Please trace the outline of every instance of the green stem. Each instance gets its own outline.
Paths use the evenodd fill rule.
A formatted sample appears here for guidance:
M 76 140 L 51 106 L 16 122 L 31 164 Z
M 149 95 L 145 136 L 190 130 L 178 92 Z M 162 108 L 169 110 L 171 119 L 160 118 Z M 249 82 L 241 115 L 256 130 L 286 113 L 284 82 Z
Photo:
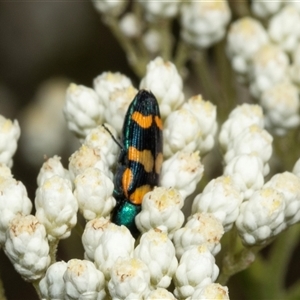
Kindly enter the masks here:
M 286 296 L 284 294 L 284 281 L 288 267 L 288 264 L 291 258 L 293 252 L 299 241 L 300 227 L 299 225 L 291 227 L 287 232 L 282 234 L 278 237 L 273 245 L 268 262 L 267 268 L 265 270 L 265 278 L 269 278 L 265 282 L 265 299 L 269 298 L 272 299 L 286 299 Z M 272 274 L 272 276 L 269 275 Z
M 234 18 L 240 18 L 251 14 L 250 11 L 249 6 L 249 2 L 246 0 L 238 0 L 240 1 L 233 0 L 229 0 L 228 2 Z
M 213 77 L 209 70 L 212 66 L 209 66 L 209 61 L 207 56 L 207 52 L 206 50 L 202 50 L 202 51 L 199 50 L 194 52 L 192 56 L 193 62 L 193 67 L 197 77 L 198 77 L 202 87 L 203 87 L 204 93 L 204 97 L 209 99 L 205 100 L 209 100 L 215 104 L 218 104 L 219 97 L 214 78 Z
M 42 296 L 39 288 L 39 284 L 40 280 L 35 280 L 37 281 L 32 282 L 33 287 L 34 287 L 39 298 L 40 299 L 42 299 Z
M 142 20 L 143 16 L 143 9 L 140 4 L 139 2 L 135 1 L 133 1 L 132 4 L 132 12 L 138 20 Z
M 74 230 L 78 236 L 79 237 L 81 237 L 84 231 L 84 227 L 82 225 L 78 220 L 74 228 Z
M 181 38 L 178 43 L 174 59 L 174 63 L 178 71 L 181 75 L 184 73 L 184 68 L 186 63 L 189 58 L 190 54 L 190 48 Z
M 219 83 L 220 81 L 220 95 L 221 101 L 218 102 L 218 117 L 219 121 L 224 122 L 232 108 L 237 105 L 237 97 L 236 92 L 234 87 L 235 85 L 235 80 L 233 72 L 229 62 L 226 56 L 225 49 L 225 42 L 224 40 L 221 42 L 216 44 L 213 48 L 216 65 L 216 69 L 218 73 L 216 75 L 220 77 Z
M 223 261 L 223 266 L 222 271 L 218 279 L 218 282 L 222 285 L 226 285 L 231 276 L 242 271 L 246 269 L 254 262 L 255 258 L 255 252 L 250 249 L 244 248 L 241 252 L 236 255 L 232 256 L 230 254 L 226 256 L 225 257 Z
M 171 23 L 169 19 L 164 19 L 159 22 L 156 25 L 160 26 L 157 29 L 159 33 L 160 31 L 161 39 L 162 43 L 160 44 L 162 45 L 161 54 L 162 58 L 166 61 L 171 60 L 172 49 L 173 43 L 172 38 L 171 27 Z
M 142 66 L 140 68 L 141 71 L 138 72 L 141 74 L 138 74 L 140 78 L 144 75 L 146 71 L 146 67 L 151 58 L 151 55 L 146 47 L 144 42 L 142 38 L 142 36 L 138 37 L 140 38 L 130 41 L 136 46 L 137 52 L 137 58 L 139 63 L 142 63 Z M 134 14 L 138 21 L 138 24 L 142 24 L 142 27 L 147 27 L 144 18 L 145 18 L 144 13 L 144 11 L 139 2 L 135 1 L 134 1 L 132 5 L 132 10 Z M 144 32 L 144 30 L 142 30 L 142 35 Z M 148 22 L 147 25 L 149 25 Z
M 147 58 L 143 57 L 142 56 L 140 52 L 139 54 L 137 47 L 136 48 L 137 43 L 130 39 L 125 36 L 121 31 L 118 22 L 119 21 L 115 18 L 110 16 L 106 16 L 103 20 L 105 24 L 107 24 L 118 41 L 124 50 L 127 56 L 128 61 L 135 73 L 140 77 L 144 75 L 146 67 L 147 62 Z
M 280 161 L 281 165 L 277 167 L 279 167 L 279 171 L 286 170 L 291 170 L 292 168 L 299 156 L 298 146 L 299 138 L 299 129 L 297 128 L 298 129 L 289 130 L 287 134 L 284 136 L 275 136 L 274 139 L 273 144 L 274 152 L 276 153 L 277 157 L 280 157 Z
M 53 241 L 49 241 L 49 245 L 50 249 L 49 252 L 51 260 L 50 265 L 56 262 L 56 254 L 59 241 L 60 240 L 56 239 Z
M 224 258 L 222 271 L 218 279 L 218 282 L 222 285 L 226 285 L 231 276 L 246 269 L 254 262 L 255 258 L 255 254 L 249 249 L 244 248 L 239 254 L 232 256 L 230 254 Z
M 256 254 L 262 248 L 258 247 L 244 248 L 239 242 L 238 234 L 237 233 L 235 227 L 227 233 L 227 247 L 226 251 L 222 260 L 222 265 L 221 272 L 218 278 L 218 282 L 222 285 L 226 285 L 231 276 L 246 269 L 254 262 Z

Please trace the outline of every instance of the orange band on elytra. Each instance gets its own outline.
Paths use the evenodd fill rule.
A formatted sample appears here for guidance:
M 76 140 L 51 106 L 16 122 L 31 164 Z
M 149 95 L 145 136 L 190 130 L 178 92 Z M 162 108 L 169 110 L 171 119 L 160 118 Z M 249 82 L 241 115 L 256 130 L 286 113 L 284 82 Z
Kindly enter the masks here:
M 141 128 L 145 129 L 150 127 L 152 123 L 152 115 L 146 116 L 138 112 L 134 112 L 132 115 L 132 120 L 134 120 Z
M 144 196 L 147 192 L 151 191 L 151 189 L 150 185 L 143 185 L 139 187 L 130 195 L 130 201 L 135 204 L 141 204 Z
M 128 191 L 133 178 L 133 174 L 131 170 L 128 168 L 126 168 L 122 176 L 122 187 L 124 192 L 124 196 L 125 195 L 127 199 L 128 197 Z
M 128 159 L 132 161 L 135 161 L 140 163 L 144 166 L 144 170 L 149 173 L 150 172 L 152 172 L 154 167 L 154 159 L 150 150 L 144 150 L 140 151 L 138 150 L 134 147 L 129 147 L 128 152 Z

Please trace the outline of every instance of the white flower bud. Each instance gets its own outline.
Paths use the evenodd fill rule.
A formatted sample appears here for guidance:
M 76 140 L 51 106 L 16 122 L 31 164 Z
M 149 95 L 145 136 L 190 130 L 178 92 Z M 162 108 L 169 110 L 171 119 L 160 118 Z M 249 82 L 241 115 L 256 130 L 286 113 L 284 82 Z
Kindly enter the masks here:
M 131 101 L 132 102 L 138 91 L 132 86 L 130 85 L 131 86 L 126 86 L 126 87 L 115 90 L 109 94 L 109 101 L 105 110 L 105 116 L 106 122 L 113 126 L 118 133 L 119 134 L 120 134 L 123 126 L 124 119 Z
M 114 207 L 116 203 L 116 201 L 112 195 L 114 187 L 113 182 L 102 172 L 98 169 L 94 168 L 87 168 L 83 173 L 78 175 L 75 180 L 75 187 L 74 194 L 78 202 L 79 210 L 82 214 L 86 220 L 90 220 L 94 219 L 98 217 L 104 217 L 108 216 Z
M 161 117 L 164 119 L 174 110 L 181 106 L 184 100 L 183 87 L 183 82 L 174 64 L 168 61 L 165 63 L 161 57 L 157 57 L 147 65 L 147 69 L 146 74 L 141 81 L 140 85 L 140 89 L 146 89 L 151 91 L 155 96 L 159 104 Z
M 0 177 L 3 177 L 0 180 L 3 181 L 1 180 L 12 179 L 13 177 L 13 176 L 11 172 L 11 170 L 6 164 L 0 163 Z
M 43 299 L 50 300 L 57 300 L 64 299 L 65 293 L 65 284 L 63 278 L 63 276 L 67 268 L 67 263 L 63 261 L 61 261 L 53 264 L 49 266 L 45 275 L 42 279 L 39 284 L 39 288 Z
M 0 213 L 1 211 L 0 218 L 0 246 L 5 243 L 5 233 L 12 219 L 18 215 L 27 215 L 31 213 L 32 207 L 32 203 L 27 195 L 27 191 L 25 187 L 21 182 L 14 179 L 10 177 L 11 178 L 0 177 Z
M 299 109 L 300 106 L 299 101 L 299 97 L 297 88 L 294 85 L 287 81 L 281 82 L 274 85 L 270 88 L 264 91 L 261 97 L 260 102 L 265 112 L 265 120 L 266 128 L 270 129 L 280 136 L 286 134 L 288 129 L 294 128 L 298 126 L 300 122 Z
M 65 272 L 63 277 L 65 284 L 65 300 L 74 300 L 79 299 L 86 300 L 95 299 L 100 300 L 105 299 L 106 295 L 105 288 L 105 280 L 104 276 L 102 272 L 96 269 L 95 265 L 90 261 L 75 259 L 71 259 L 67 264 L 67 268 Z
M 250 87 L 250 91 L 253 96 L 260 99 L 261 94 L 266 90 L 276 83 L 283 81 L 288 77 L 288 73 L 289 59 L 286 53 L 277 46 L 270 44 L 266 44 L 259 49 L 254 55 L 252 60 L 252 64 L 250 70 L 250 76 L 251 80 Z
M 50 263 L 49 246 L 46 236 L 46 231 L 44 226 L 40 223 L 36 217 L 32 215 L 24 216 L 19 215 L 12 220 L 6 233 L 6 240 L 4 250 L 17 272 L 27 281 L 34 281 L 40 279 L 46 271 L 47 268 Z
M 240 80 L 245 81 L 248 77 L 249 68 L 252 58 L 255 53 L 260 47 L 268 42 L 268 36 L 266 31 L 260 22 L 252 18 L 247 16 L 237 20 L 231 24 L 228 32 L 226 44 L 226 51 L 229 58 L 232 66 L 234 70 L 238 73 Z
M 284 213 L 287 226 L 290 226 L 300 221 L 300 178 L 292 173 L 288 172 L 283 173 L 274 175 L 265 185 L 265 187 L 270 187 L 274 189 L 278 192 L 282 194 L 285 202 L 285 209 Z
M 104 119 L 104 107 L 95 91 L 93 89 L 86 87 L 82 85 L 77 85 L 72 83 L 67 90 L 66 95 L 66 100 L 64 108 L 64 114 L 66 119 L 68 123 L 68 128 L 73 132 L 80 138 L 83 139 L 91 129 L 103 123 Z
M 292 5 L 287 5 L 275 15 L 271 19 L 269 23 L 268 33 L 272 41 L 279 45 L 284 51 L 289 52 L 293 51 L 299 42 L 300 40 L 300 27 L 294 25 L 300 23 L 300 13 L 297 8 Z
M 182 4 L 181 15 L 181 25 L 182 29 L 181 36 L 186 42 L 197 47 L 208 47 L 217 42 L 223 38 L 225 34 L 226 26 L 230 20 L 231 14 L 227 1 L 223 0 L 221 1 L 215 0 L 210 1 L 193 1 L 186 3 Z
M 251 3 L 251 9 L 254 14 L 255 15 L 261 18 L 267 18 L 277 12 L 281 7 L 283 3 L 283 0 L 271 1 L 252 0 Z
M 100 243 L 100 239 L 103 233 L 109 225 L 111 221 L 105 218 L 101 217 L 87 222 L 83 233 L 82 236 L 82 243 L 85 251 L 84 255 L 85 259 L 92 261 L 94 261 L 94 254 L 96 249 L 99 245 Z
M 211 283 L 202 288 L 196 289 L 190 298 L 187 298 L 187 300 L 203 300 L 212 299 L 225 300 L 229 300 L 229 296 L 228 289 L 226 286 L 221 286 L 220 284 L 216 283 Z
M 161 50 L 162 46 L 162 41 L 161 36 L 158 31 L 153 29 L 149 29 L 142 35 L 143 42 L 146 48 L 151 54 L 155 54 L 159 52 Z
M 154 290 L 153 290 L 146 295 L 144 299 L 147 300 L 159 300 L 157 299 L 166 300 L 176 300 L 176 299 L 172 293 L 171 293 L 167 290 L 163 288 L 158 288 Z
M 113 266 L 110 273 L 111 277 L 108 283 L 108 289 L 113 300 L 132 299 L 144 299 L 144 296 L 149 293 L 150 279 L 150 273 L 148 269 L 146 264 L 140 260 L 135 258 L 119 258 Z
M 227 164 L 235 157 L 242 154 L 247 154 L 251 155 L 252 154 L 257 155 L 261 159 L 264 164 L 264 169 L 263 174 L 267 175 L 269 171 L 269 167 L 268 162 L 272 154 L 272 144 L 273 138 L 268 132 L 257 125 L 252 125 L 246 128 L 234 139 L 230 142 L 228 146 L 228 150 L 224 157 L 225 161 Z
M 134 253 L 134 257 L 139 259 L 147 265 L 150 272 L 150 279 L 152 287 L 159 287 L 166 288 L 170 285 L 173 275 L 174 275 L 178 265 L 178 262 L 175 256 L 175 249 L 173 244 L 169 238 L 168 238 L 167 234 L 158 229 L 151 229 L 142 235 L 140 240 L 140 244 L 135 248 Z
M 243 125 L 243 126 L 242 130 L 250 125 L 254 124 L 258 125 L 263 128 L 264 127 L 263 118 L 263 113 L 262 109 L 259 105 L 255 104 L 242 103 L 244 104 L 236 106 L 230 113 L 229 116 L 230 119 L 238 118 L 241 114 L 244 118 L 246 118 L 252 121 L 246 124 L 248 125 Z
M 217 115 L 216 110 L 216 106 L 209 101 L 203 100 L 201 95 L 192 96 L 188 101 L 184 103 L 182 107 L 191 111 L 197 117 L 201 134 L 200 133 L 200 138 L 199 145 L 197 149 L 200 150 L 201 155 L 204 155 L 212 149 L 214 145 L 214 140 L 218 125 L 217 126 L 216 115 Z
M 94 88 L 99 97 L 101 101 L 101 103 L 104 103 L 105 107 L 108 107 L 109 103 L 109 98 L 111 93 L 119 89 L 123 89 L 127 87 L 132 86 L 131 80 L 127 77 L 119 72 L 115 73 L 109 72 L 104 72 L 98 76 L 94 79 Z
M 103 16 L 107 16 L 105 15 L 116 17 L 120 15 L 125 9 L 129 1 L 120 1 L 102 0 L 92 0 L 92 4 L 93 3 L 96 10 L 101 14 L 103 14 Z
M 300 157 L 296 162 L 293 168 L 293 171 L 292 171 L 296 176 L 300 177 Z
M 185 225 L 185 226 L 179 229 L 174 233 L 173 240 L 175 246 L 177 259 L 180 259 L 184 252 L 191 248 L 195 246 L 205 245 L 210 252 L 215 256 L 221 249 L 220 240 L 224 233 L 224 229 L 220 220 L 216 218 L 213 214 L 207 213 L 196 213 L 190 217 L 189 221 Z
M 17 143 L 20 136 L 20 128 L 17 120 L 11 121 L 10 119 L 6 119 L 4 116 L 0 115 L 0 163 L 5 163 L 8 167 L 12 168 L 13 162 L 12 158 L 16 151 L 17 147 Z
M 257 155 L 253 154 L 242 154 L 233 158 L 225 167 L 224 171 L 224 175 L 228 175 L 234 177 L 238 189 L 243 195 L 243 199 L 248 200 L 252 195 L 256 191 L 262 188 L 264 181 L 264 177 L 263 173 L 264 167 L 262 160 Z
M 287 227 L 284 221 L 285 203 L 283 195 L 272 188 L 263 187 L 262 189 L 254 193 L 249 200 L 241 204 L 240 209 L 240 213 L 236 222 L 236 227 L 244 245 L 248 246 L 263 245 L 267 244 L 271 238 L 283 231 Z
M 208 101 L 204 101 L 200 95 L 191 98 L 178 110 L 170 113 L 166 119 L 164 125 L 164 155 L 168 157 L 174 154 L 179 150 L 190 151 L 200 150 L 201 154 L 205 154 L 214 147 L 214 136 L 217 130 L 216 115 L 216 107 Z
M 258 105 L 246 104 L 246 103 L 236 107 L 230 114 L 228 119 L 224 123 L 221 128 L 219 136 L 219 142 L 223 150 L 226 152 L 228 148 L 229 143 L 233 140 L 235 140 L 240 133 L 246 128 L 250 126 L 255 124 L 260 127 L 264 129 L 264 118 L 262 108 Z
M 110 134 L 117 138 L 117 133 L 115 129 L 111 126 L 109 124 L 105 124 L 105 126 L 99 126 L 91 130 L 84 140 L 84 145 L 94 150 L 98 154 L 102 157 L 104 156 L 109 168 L 113 167 L 116 164 L 120 150 L 119 146 L 113 139 Z M 110 133 L 107 130 L 108 129 Z
M 242 194 L 238 190 L 232 177 L 228 176 L 222 176 L 215 179 L 211 180 L 206 186 L 201 194 L 200 194 L 194 199 L 192 207 L 192 214 L 199 212 L 207 212 L 212 214 L 221 221 L 225 231 L 226 232 L 231 229 L 233 224 L 236 220 L 239 214 L 239 207 L 242 201 Z
M 174 154 L 181 150 L 188 152 L 192 152 L 200 148 L 201 138 L 202 133 L 200 127 L 197 117 L 189 109 L 182 108 L 169 114 L 164 123 L 164 131 L 163 129 L 164 137 L 164 156 L 169 157 Z
M 173 234 L 177 229 L 181 227 L 184 221 L 184 216 L 181 210 L 183 206 L 183 201 L 182 197 L 178 191 L 173 188 L 169 188 L 157 187 L 153 191 L 149 192 L 144 196 L 142 204 L 142 209 L 140 213 L 136 216 L 135 220 L 138 230 L 143 233 L 153 228 L 159 228 L 163 230 L 167 230 L 170 239 Z
M 94 255 L 95 263 L 98 268 L 103 272 L 107 282 L 110 277 L 110 272 L 111 268 L 115 265 L 116 260 L 120 257 L 124 258 L 128 258 L 133 256 L 134 244 L 135 240 L 132 236 L 129 230 L 124 226 L 118 226 L 112 223 L 108 223 L 107 227 L 103 227 L 104 231 L 100 238 L 99 245 L 96 249 Z
M 126 13 L 121 19 L 119 23 L 120 30 L 125 37 L 133 39 L 133 38 L 137 38 L 141 35 L 142 25 L 138 18 L 137 17 L 134 13 Z
M 91 147 L 84 144 L 80 147 L 81 148 L 74 153 L 73 153 L 69 159 L 69 168 L 71 179 L 74 180 L 78 175 L 83 173 L 87 168 L 93 167 L 98 169 L 101 171 L 110 178 L 114 177 L 109 169 L 109 165 L 106 160 L 106 156 L 102 153 Z
M 182 256 L 178 267 L 175 274 L 174 281 L 175 287 L 174 293 L 176 297 L 181 299 L 185 299 L 193 294 L 196 289 L 203 287 L 215 281 L 219 273 L 219 269 L 215 262 L 215 258 L 203 244 L 202 246 L 194 247 L 186 251 Z
M 142 0 L 138 0 L 138 1 L 144 9 L 146 13 L 146 19 L 150 20 L 155 22 L 158 19 L 163 19 L 172 18 L 176 16 L 178 12 L 181 0 L 165 1 Z
M 69 237 L 72 229 L 75 225 L 77 221 L 77 216 L 78 204 L 70 186 L 69 181 L 58 176 L 53 176 L 44 181 L 44 182 L 37 190 L 35 199 L 36 215 L 37 219 L 45 226 L 50 241 L 57 239 L 63 239 Z
M 192 153 L 179 151 L 167 160 L 163 161 L 160 179 L 160 185 L 167 188 L 172 187 L 179 191 L 184 200 L 195 191 L 197 185 L 201 179 L 203 175 L 204 168 L 200 161 L 199 151 L 197 151 Z
M 70 176 L 68 170 L 64 168 L 61 162 L 61 157 L 60 157 L 56 155 L 51 158 L 48 158 L 43 164 L 41 168 L 37 177 L 37 182 L 38 186 L 41 186 L 45 180 L 51 177 L 56 175 L 60 177 L 65 179 L 70 180 Z M 71 180 L 70 182 L 70 186 L 72 186 Z

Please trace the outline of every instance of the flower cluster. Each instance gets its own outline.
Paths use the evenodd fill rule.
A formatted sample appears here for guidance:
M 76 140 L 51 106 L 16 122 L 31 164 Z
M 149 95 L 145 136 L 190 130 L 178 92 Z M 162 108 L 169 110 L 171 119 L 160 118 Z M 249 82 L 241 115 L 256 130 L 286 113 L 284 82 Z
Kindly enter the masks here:
M 233 68 L 237 73 L 239 79 L 249 85 L 250 91 L 253 97 L 257 99 L 264 110 L 264 115 L 266 128 L 278 135 L 285 135 L 289 129 L 297 127 L 300 123 L 299 108 L 299 51 L 297 50 L 300 40 L 300 28 L 294 25 L 300 23 L 300 12 L 299 5 L 295 2 L 286 1 L 286 3 L 280 1 L 272 2 L 252 1 L 252 9 L 254 13 L 265 20 L 266 28 L 259 20 L 249 17 L 245 17 L 238 19 L 231 24 L 228 32 L 226 44 L 227 49 L 227 53 Z
M 272 153 L 272 137 L 264 128 L 264 117 L 261 106 L 244 104 L 235 108 L 221 127 L 218 137 L 225 164 L 223 175 L 210 181 L 196 197 L 191 198 L 204 172 L 200 159 L 214 147 L 217 129 L 216 107 L 198 95 L 184 101 L 181 79 L 174 65 L 158 57 L 149 63 L 145 77 L 141 81 L 140 88 L 150 89 L 157 97 L 164 121 L 164 158 L 160 186 L 145 195 L 142 204 L 142 210 L 136 217 L 135 222 L 142 235 L 137 242 L 126 227 L 111 223 L 109 217 L 116 203 L 113 197 L 113 170 L 117 161 L 119 147 L 111 135 L 117 138 L 122 127 L 121 121 L 124 117 L 132 96 L 136 91 L 129 78 L 119 73 L 103 73 L 94 80 L 94 89 L 72 84 L 68 90 L 64 111 L 69 127 L 82 141 L 82 145 L 70 158 L 68 170 L 63 168 L 59 157 L 50 158 L 43 164 L 37 179 L 38 185 L 35 202 L 36 211 L 35 216 L 31 215 L 31 203 L 27 196 L 25 187 L 14 179 L 9 168 L 3 165 L 1 171 L 1 190 L 0 205 L 5 209 L 1 219 L 1 243 L 17 271 L 28 281 L 40 280 L 39 290 L 44 299 L 76 299 L 94 294 L 93 299 L 104 299 L 108 292 L 113 299 L 152 299 L 160 294 L 169 299 L 195 299 L 220 295 L 221 299 L 228 299 L 228 288 L 215 283 L 220 271 L 215 258 L 221 249 L 221 242 L 224 232 L 229 232 L 236 228 L 243 244 L 248 247 L 265 245 L 281 232 L 300 220 L 300 177 L 289 172 L 275 175 L 265 183 L 265 177 L 270 171 L 269 161 Z M 76 215 L 77 209 L 87 221 L 82 237 L 84 260 L 72 259 L 67 262 L 55 262 L 55 248 L 59 240 L 67 238 L 77 221 Z M 183 227 L 185 217 L 182 211 L 184 203 L 192 202 L 192 213 Z M 96 111 L 89 109 L 85 102 L 104 108 Z M 172 281 L 175 287 L 172 295 L 169 291 Z M 298 175 L 299 163 L 295 167 L 294 173 Z M 156 84 L 159 73 L 160 85 Z

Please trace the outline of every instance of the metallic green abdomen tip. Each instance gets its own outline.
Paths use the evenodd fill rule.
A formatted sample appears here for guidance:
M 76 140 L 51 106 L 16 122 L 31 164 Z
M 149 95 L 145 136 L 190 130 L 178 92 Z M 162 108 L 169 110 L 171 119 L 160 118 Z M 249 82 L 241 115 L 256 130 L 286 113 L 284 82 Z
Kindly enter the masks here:
M 136 205 L 126 200 L 125 200 L 118 202 L 115 208 L 114 209 L 113 217 L 112 218 L 112 222 L 118 225 L 123 225 L 127 227 L 131 232 L 134 235 L 138 235 L 139 233 L 135 223 L 135 218 L 137 214 L 141 211 L 141 205 Z

